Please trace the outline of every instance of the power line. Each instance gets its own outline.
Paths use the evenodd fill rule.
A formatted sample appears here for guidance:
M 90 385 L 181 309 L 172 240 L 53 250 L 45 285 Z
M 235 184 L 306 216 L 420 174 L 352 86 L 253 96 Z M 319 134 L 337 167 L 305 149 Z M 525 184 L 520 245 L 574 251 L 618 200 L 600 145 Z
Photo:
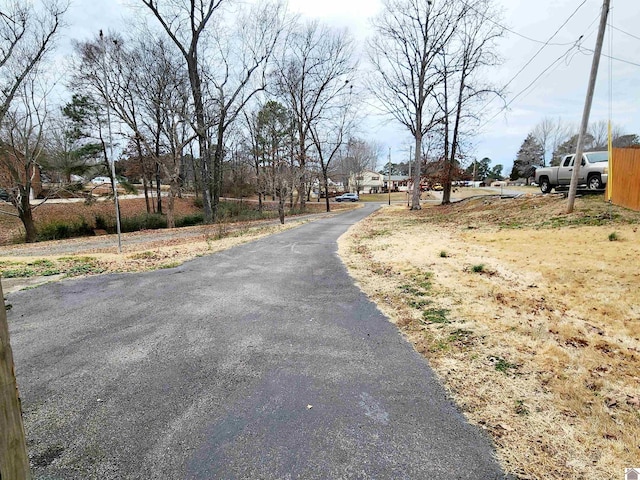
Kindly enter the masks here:
M 557 65 L 562 59 L 567 57 L 570 52 L 575 48 L 579 48 L 578 42 L 575 42 L 571 47 L 555 60 L 537 76 L 524 88 L 517 94 L 503 107 L 493 116 L 490 118 L 483 124 L 479 127 L 479 131 L 486 126 L 491 122 L 504 111 L 507 110 L 510 105 L 514 103 L 516 99 L 522 95 L 530 88 L 544 75 L 552 68 L 557 66 Z
M 607 58 L 627 64 L 635 66 L 640 67 L 640 63 L 638 63 L 631 61 L 623 59 L 603 53 L 601 55 Z M 578 46 L 581 52 L 586 52 L 590 54 L 594 54 L 594 50 L 591 49 Z
M 612 25 L 610 23 L 609 26 L 613 29 L 631 37 L 635 39 L 640 40 L 640 37 L 639 37 L 628 32 Z
M 554 34 L 548 41 L 544 41 L 533 38 L 520 33 L 510 28 L 505 25 L 498 22 L 487 16 L 473 6 L 462 0 L 462 3 L 475 12 L 487 21 L 515 35 L 527 40 L 535 43 L 553 46 L 563 46 L 572 45 L 576 42 L 556 43 L 549 43 L 551 39 L 556 35 Z M 567 21 L 574 16 L 577 11 L 585 4 L 587 0 L 584 0 L 583 2 L 576 10 Z
M 572 47 L 564 53 L 542 72 L 528 85 L 514 97 L 492 117 L 479 128 L 484 127 L 505 110 L 519 97 L 523 94 L 539 79 L 550 69 L 554 67 L 563 58 L 567 57 L 572 50 L 577 47 L 579 52 L 579 42 L 583 40 L 593 25 L 598 20 L 599 16 L 596 17 L 587 28 L 584 33 L 575 41 L 569 44 Z M 583 0 L 571 14 L 556 30 L 547 40 L 541 47 L 502 88 L 508 87 L 538 56 L 547 46 L 554 45 L 560 45 L 551 43 L 551 41 L 577 13 L 587 0 Z M 489 106 L 495 100 L 495 96 L 482 107 L 482 111 Z M 463 1 L 469 8 L 473 8 Z M 474 9 L 477 13 L 482 14 Z M 587 37 L 591 35 L 590 32 Z
M 587 0 L 584 0 L 573 12 L 558 28 L 549 39 L 545 42 L 543 44 L 528 62 L 527 61 L 516 74 L 509 81 L 503 88 L 507 88 L 537 57 L 547 46 L 549 46 L 551 41 L 562 29 L 577 13 L 580 9 L 585 4 Z M 578 42 L 582 39 L 584 35 L 582 35 L 578 38 Z M 574 45 L 575 47 L 576 42 L 573 42 L 569 45 Z

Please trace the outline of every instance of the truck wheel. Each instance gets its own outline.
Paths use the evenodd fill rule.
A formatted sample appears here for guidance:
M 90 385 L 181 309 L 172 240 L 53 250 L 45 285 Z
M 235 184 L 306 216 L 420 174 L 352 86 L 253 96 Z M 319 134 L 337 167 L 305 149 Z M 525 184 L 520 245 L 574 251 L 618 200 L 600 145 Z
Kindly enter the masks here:
M 540 181 L 540 187 L 541 191 L 545 194 L 550 193 L 553 187 L 551 185 L 549 181 L 546 177 L 543 177 Z
M 598 175 L 592 175 L 592 176 L 588 178 L 588 182 L 587 182 L 589 191 L 590 190 L 599 190 L 603 188 L 603 187 L 600 176 Z

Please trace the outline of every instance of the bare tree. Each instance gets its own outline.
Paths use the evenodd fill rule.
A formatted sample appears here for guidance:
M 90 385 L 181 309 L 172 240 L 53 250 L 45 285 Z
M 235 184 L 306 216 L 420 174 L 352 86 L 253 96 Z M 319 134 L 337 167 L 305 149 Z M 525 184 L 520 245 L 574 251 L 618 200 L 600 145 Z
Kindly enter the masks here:
M 419 176 L 419 166 L 422 159 L 422 137 L 440 121 L 442 114 L 435 109 L 428 111 L 427 104 L 434 90 L 442 81 L 442 73 L 437 67 L 437 57 L 454 34 L 457 14 L 454 2 L 414 0 L 383 0 L 383 10 L 373 23 L 376 34 L 369 43 L 369 58 L 373 68 L 370 89 L 378 101 L 382 112 L 392 117 L 402 125 L 408 129 L 415 141 L 414 162 L 414 172 Z M 411 208 L 420 209 L 420 189 L 414 189 Z M 414 185 L 420 185 L 420 179 L 414 175 Z
M 349 183 L 350 188 L 355 190 L 359 194 L 363 188 L 361 183 L 362 173 L 366 170 L 375 170 L 381 150 L 381 146 L 375 143 L 352 137 L 347 142 L 344 155 L 339 161 L 339 169 L 343 175 L 343 183 Z
M 141 120 L 135 139 L 139 149 L 145 154 L 154 158 L 156 167 L 156 181 L 159 212 L 161 193 L 159 189 L 161 176 L 169 180 L 169 188 L 167 215 L 167 225 L 172 229 L 175 225 L 174 209 L 175 199 L 181 193 L 184 156 L 184 150 L 197 136 L 197 130 L 194 126 L 194 113 L 190 99 L 190 87 L 186 69 L 178 63 L 173 47 L 162 39 L 149 34 L 141 33 L 133 49 L 138 53 L 129 57 L 138 60 L 137 66 L 128 64 L 136 79 L 132 84 Z
M 334 108 L 331 109 L 327 108 L 326 117 L 319 117 L 316 121 L 312 123 L 309 130 L 322 175 L 322 179 L 324 190 L 327 194 L 325 198 L 326 202 L 326 211 L 330 212 L 329 192 L 329 170 L 333 163 L 340 155 L 346 145 L 350 131 L 353 127 L 353 118 L 351 109 L 352 103 L 351 86 L 348 93 L 346 92 L 333 98 Z
M 34 186 L 40 187 L 40 162 L 43 156 L 45 144 L 45 123 L 47 119 L 48 112 L 46 104 L 46 94 L 36 90 L 38 86 L 35 79 L 32 77 L 25 80 L 19 90 L 15 93 L 14 98 L 19 98 L 20 102 L 5 114 L 4 128 L 1 130 L 3 147 L 0 153 L 0 184 L 7 187 L 10 200 L 16 209 L 18 218 L 22 221 L 25 231 L 25 242 L 35 242 L 37 234 L 33 217 L 33 211 L 38 206 L 32 206 L 31 202 L 34 197 Z M 11 212 L 1 212 L 7 214 Z
M 589 147 L 594 150 L 605 150 L 608 148 L 609 132 L 609 122 L 606 120 L 601 120 L 590 123 L 588 133 L 593 137 L 593 144 Z M 624 136 L 624 132 L 620 126 L 612 123 L 611 128 L 611 133 L 612 141 L 615 142 L 620 138 Z
M 215 142 L 213 146 L 212 198 L 213 218 L 217 218 L 217 207 L 219 203 L 222 186 L 223 164 L 227 131 L 234 124 L 241 112 L 254 96 L 265 90 L 268 66 L 284 30 L 285 22 L 285 8 L 281 2 L 267 3 L 262 2 L 238 12 L 232 33 L 219 29 L 214 42 L 216 48 L 213 54 L 217 64 L 206 70 L 206 80 L 211 87 L 212 97 L 212 109 L 210 116 L 215 126 Z
M 337 98 L 342 98 L 345 93 L 351 92 L 351 79 L 356 69 L 353 41 L 346 31 L 332 29 L 316 21 L 305 23 L 294 30 L 289 37 L 286 52 L 279 62 L 276 80 L 278 91 L 294 117 L 298 145 L 296 153 L 301 177 L 299 192 L 300 207 L 304 210 L 306 201 L 306 194 L 310 184 L 308 176 L 309 150 L 316 142 L 312 141 L 311 129 L 322 119 L 330 119 L 335 112 Z
M 449 203 L 452 188 L 453 172 L 459 170 L 461 153 L 462 140 L 465 124 L 478 121 L 481 114 L 478 102 L 490 94 L 499 95 L 498 91 L 488 83 L 482 81 L 480 74 L 482 69 L 499 64 L 499 60 L 496 54 L 496 41 L 503 33 L 503 28 L 497 23 L 485 21 L 486 15 L 496 18 L 497 14 L 493 9 L 492 0 L 471 0 L 462 3 L 454 18 L 455 22 L 455 33 L 441 51 L 443 82 L 441 96 L 435 96 L 443 112 L 445 159 L 445 172 L 443 188 L 443 204 Z M 454 101 L 449 107 L 450 98 Z
M 0 13 L 0 122 L 2 122 L 23 82 L 42 60 L 45 55 L 53 46 L 54 40 L 62 25 L 62 18 L 68 7 L 68 3 L 59 1 L 41 2 L 37 6 L 30 2 L 25 2 L 17 0 L 9 0 L 4 4 Z
M 560 117 L 554 119 L 550 117 L 545 117 L 542 121 L 535 126 L 532 133 L 536 140 L 541 144 L 545 151 L 543 160 L 545 164 L 552 164 L 557 161 L 556 156 L 560 146 L 568 140 L 575 132 L 576 128 L 572 125 L 563 121 Z
M 544 117 L 535 127 L 532 133 L 535 139 L 542 148 L 543 152 L 542 163 L 542 167 L 546 166 L 547 160 L 547 153 L 551 145 L 553 133 L 556 127 L 555 121 L 549 117 Z
M 211 121 L 205 109 L 205 89 L 202 76 L 200 55 L 202 48 L 201 42 L 207 25 L 211 22 L 214 15 L 221 7 L 225 0 L 190 0 L 183 2 L 176 0 L 142 0 L 143 4 L 148 7 L 182 55 L 186 63 L 195 115 L 195 127 L 198 140 L 201 162 L 201 176 L 203 195 L 204 218 L 206 223 L 211 223 L 213 219 L 213 212 L 211 200 L 210 176 L 211 154 L 209 135 Z
M 267 191 L 266 181 L 262 172 L 263 165 L 262 156 L 262 151 L 259 133 L 258 115 L 258 111 L 249 111 L 245 110 L 243 114 L 245 130 L 244 141 L 244 147 L 248 152 L 255 179 L 255 186 L 258 197 L 258 209 L 262 214 L 263 208 L 263 201 L 266 195 Z
M 6 4 L 0 13 L 0 126 L 4 129 L 5 145 L 0 160 L 0 171 L 2 186 L 11 192 L 11 199 L 25 228 L 27 242 L 33 242 L 36 238 L 36 233 L 30 200 L 34 180 L 40 175 L 38 161 L 41 156 L 44 144 L 43 129 L 46 116 L 45 99 L 37 96 L 34 90 L 36 86 L 37 68 L 45 56 L 53 47 L 54 41 L 62 25 L 62 19 L 68 4 L 54 1 L 44 4 L 35 4 L 28 2 L 11 1 Z M 19 105 L 12 109 L 12 104 L 18 95 L 20 99 Z

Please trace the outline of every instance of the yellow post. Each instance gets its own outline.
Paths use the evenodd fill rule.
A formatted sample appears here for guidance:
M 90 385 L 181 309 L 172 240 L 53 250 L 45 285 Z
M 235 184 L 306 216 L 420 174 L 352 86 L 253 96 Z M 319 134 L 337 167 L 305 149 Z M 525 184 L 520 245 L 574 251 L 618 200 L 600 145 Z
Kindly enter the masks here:
M 16 382 L 12 352 L 9 339 L 9 333 L 2 287 L 0 282 L 0 296 L 2 300 L 0 308 L 0 479 L 15 480 L 31 480 L 31 474 L 25 439 L 20 400 Z

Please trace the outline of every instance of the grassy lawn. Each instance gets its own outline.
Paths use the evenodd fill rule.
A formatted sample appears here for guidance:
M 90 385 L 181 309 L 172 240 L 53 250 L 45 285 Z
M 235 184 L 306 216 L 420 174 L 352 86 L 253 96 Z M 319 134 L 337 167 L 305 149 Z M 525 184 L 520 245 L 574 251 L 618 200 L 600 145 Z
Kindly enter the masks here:
M 429 361 L 465 415 L 492 436 L 504 469 L 520 478 L 582 478 L 617 479 L 640 459 L 640 276 L 637 269 L 640 256 L 640 213 L 608 206 L 600 195 L 578 199 L 576 211 L 570 215 L 563 213 L 567 202 L 559 196 L 534 196 L 515 199 L 478 198 L 447 206 L 433 206 L 414 213 L 401 206 L 387 207 L 351 229 L 340 241 L 339 251 L 358 283 Z
M 384 203 L 388 202 L 389 198 L 389 193 L 381 193 L 379 194 L 363 194 L 359 195 L 360 201 L 367 202 L 371 202 Z M 407 202 L 407 192 L 391 192 L 391 202 Z M 428 194 L 423 194 L 424 199 Z

